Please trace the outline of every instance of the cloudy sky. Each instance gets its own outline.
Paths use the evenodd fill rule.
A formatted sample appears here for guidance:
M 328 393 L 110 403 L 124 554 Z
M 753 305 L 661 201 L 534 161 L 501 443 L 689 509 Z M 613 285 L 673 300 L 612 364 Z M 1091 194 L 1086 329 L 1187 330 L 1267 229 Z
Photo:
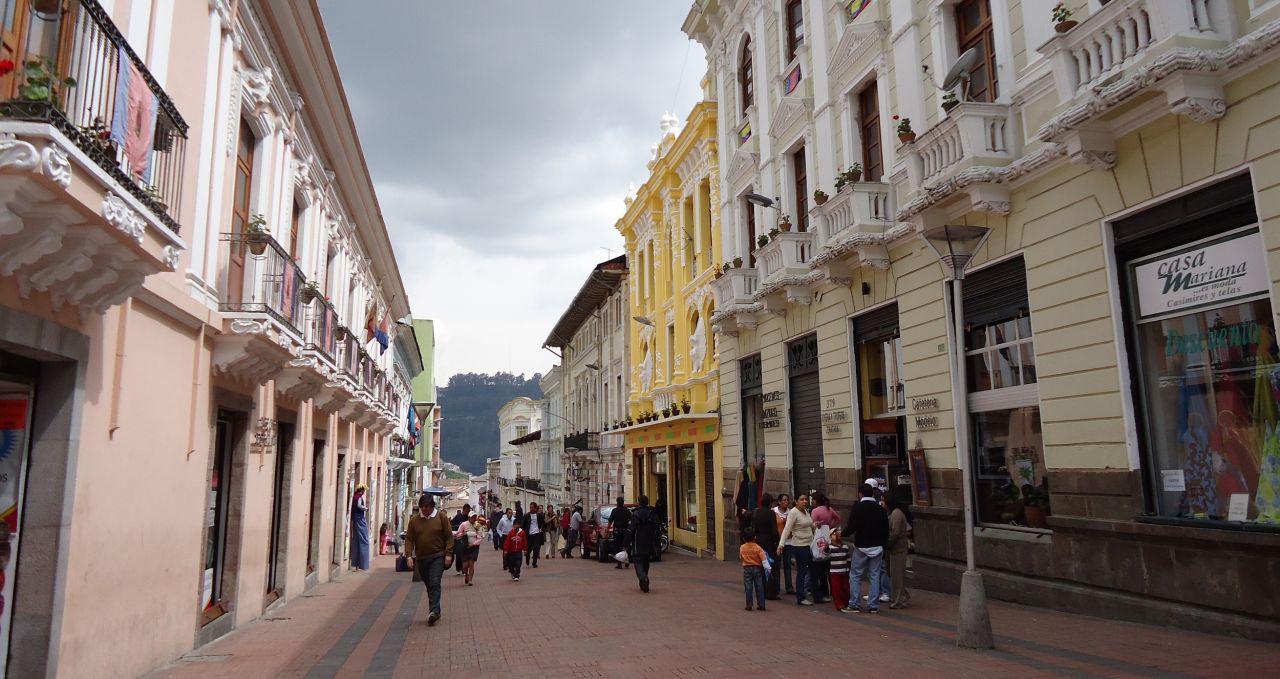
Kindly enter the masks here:
M 700 96 L 699 82 L 705 72 L 705 51 L 679 31 L 690 4 L 683 0 L 404 1 L 393 3 L 396 11 L 379 11 L 363 1 L 319 0 L 415 315 L 436 320 L 436 382 L 443 385 L 454 372 L 545 372 L 555 359 L 540 346 L 595 264 L 621 252 L 622 240 L 613 226 L 624 210 L 623 198 L 629 182 L 642 183 L 663 110 L 671 110 L 682 120 Z

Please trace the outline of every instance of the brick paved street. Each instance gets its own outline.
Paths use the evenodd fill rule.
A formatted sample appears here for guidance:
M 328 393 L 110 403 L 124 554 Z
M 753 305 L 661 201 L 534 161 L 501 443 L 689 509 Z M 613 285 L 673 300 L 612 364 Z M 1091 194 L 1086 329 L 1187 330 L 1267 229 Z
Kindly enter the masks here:
M 739 568 L 735 565 L 672 555 L 653 567 L 653 592 L 640 594 L 632 573 L 588 560 L 549 560 L 514 584 L 501 572 L 493 551 L 482 552 L 475 587 L 464 587 L 461 578 L 445 574 L 444 617 L 435 627 L 427 628 L 425 588 L 392 569 L 392 557 L 375 557 L 374 571 L 322 586 L 261 621 L 249 625 L 153 674 L 158 679 L 237 677 L 411 677 L 457 675 L 520 677 L 776 677 L 797 675 L 864 676 L 872 671 L 883 676 L 1040 676 L 1271 677 L 1280 665 L 1280 647 L 1263 643 L 1091 618 L 993 602 L 990 609 L 999 649 L 993 652 L 962 651 L 953 646 L 956 597 L 917 590 L 910 610 L 842 616 L 828 605 L 800 609 L 786 596 L 763 612 L 744 612 Z

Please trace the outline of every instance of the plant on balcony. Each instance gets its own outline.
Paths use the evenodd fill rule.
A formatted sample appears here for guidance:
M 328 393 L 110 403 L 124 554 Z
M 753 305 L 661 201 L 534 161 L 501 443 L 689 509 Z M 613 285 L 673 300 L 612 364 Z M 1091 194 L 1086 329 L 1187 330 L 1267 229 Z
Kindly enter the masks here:
M 78 128 L 92 146 L 110 159 L 115 159 L 117 150 L 115 142 L 111 137 L 111 131 L 102 117 L 98 116 L 93 119 L 92 123 Z M 4 74 L 3 62 L 0 62 L 0 75 Z
M 35 56 L 23 64 L 24 82 L 18 89 L 18 98 L 23 101 L 48 103 L 60 112 L 62 108 L 61 102 L 63 90 L 75 87 L 77 83 L 73 77 L 59 77 L 55 63 L 43 56 Z
M 861 180 L 863 168 L 861 163 L 855 162 L 849 166 L 847 170 L 837 173 L 835 184 L 837 192 L 852 184 Z
M 826 203 L 829 198 L 828 194 L 820 189 L 815 190 L 813 195 L 815 203 L 820 206 Z
M 768 244 L 769 240 L 769 236 L 765 234 L 762 234 L 757 237 L 757 243 L 758 247 L 763 247 Z
M 691 404 L 687 398 L 682 398 L 680 402 L 680 407 L 683 413 L 688 415 L 691 411 Z
M 260 255 L 264 254 L 270 237 L 266 224 L 265 217 L 259 213 L 254 213 L 245 228 L 244 237 L 248 244 L 251 252 L 255 255 Z
M 1058 2 L 1051 10 L 1054 23 L 1054 28 L 1057 33 L 1062 34 L 1066 33 L 1079 24 L 1071 18 L 1073 11 L 1066 7 L 1064 2 Z
M 309 304 L 314 300 L 322 298 L 323 294 L 317 281 L 308 281 L 301 291 L 302 303 Z
M 790 215 L 782 214 L 779 219 L 779 224 L 778 228 L 785 232 L 789 232 L 792 225 Z
M 670 407 L 666 407 L 662 410 L 662 414 L 663 418 L 669 418 L 671 415 L 671 411 Z
M 144 193 L 147 199 L 162 211 L 168 212 L 168 205 L 163 199 L 159 187 L 148 184 L 143 186 Z M 114 150 L 110 152 L 114 154 Z M 112 147 L 114 149 L 114 144 Z
M 780 233 L 780 229 L 777 227 L 770 229 L 769 236 L 770 240 L 774 239 L 778 237 Z
M 941 106 L 945 112 L 948 112 L 960 104 L 955 92 L 953 90 L 945 92 L 942 98 Z
M 893 115 L 893 120 L 897 121 L 896 132 L 901 143 L 908 143 L 912 142 L 916 139 L 916 135 L 911 126 L 910 118 L 901 118 L 897 115 Z
M 734 268 L 741 268 L 743 265 L 743 260 L 741 257 L 735 256 L 733 260 L 733 264 Z

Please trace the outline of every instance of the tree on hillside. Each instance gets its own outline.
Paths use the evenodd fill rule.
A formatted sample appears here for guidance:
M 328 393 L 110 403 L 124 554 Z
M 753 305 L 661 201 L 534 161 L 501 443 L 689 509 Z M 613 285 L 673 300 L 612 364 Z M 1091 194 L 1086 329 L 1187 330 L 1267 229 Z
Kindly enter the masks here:
M 499 429 L 497 415 L 499 408 L 513 398 L 521 396 L 541 400 L 540 373 L 527 378 L 507 372 L 500 372 L 495 374 L 463 373 L 453 375 L 446 386 L 438 391 L 444 418 L 441 435 L 441 454 L 444 459 L 455 464 L 473 474 L 482 474 L 485 470 L 485 460 L 498 454 Z

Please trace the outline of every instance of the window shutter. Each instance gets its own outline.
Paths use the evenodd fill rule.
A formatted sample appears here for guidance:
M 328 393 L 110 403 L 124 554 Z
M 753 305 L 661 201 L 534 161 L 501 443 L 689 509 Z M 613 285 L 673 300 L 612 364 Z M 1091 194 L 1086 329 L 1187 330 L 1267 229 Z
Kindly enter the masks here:
M 1021 312 L 1029 312 L 1025 267 L 1023 257 L 1016 257 L 965 276 L 963 283 L 964 316 L 967 324 L 983 325 L 1016 317 Z
M 862 342 L 889 337 L 898 334 L 899 326 L 899 317 L 897 304 L 893 303 L 854 317 L 853 322 L 854 333 L 856 342 Z

